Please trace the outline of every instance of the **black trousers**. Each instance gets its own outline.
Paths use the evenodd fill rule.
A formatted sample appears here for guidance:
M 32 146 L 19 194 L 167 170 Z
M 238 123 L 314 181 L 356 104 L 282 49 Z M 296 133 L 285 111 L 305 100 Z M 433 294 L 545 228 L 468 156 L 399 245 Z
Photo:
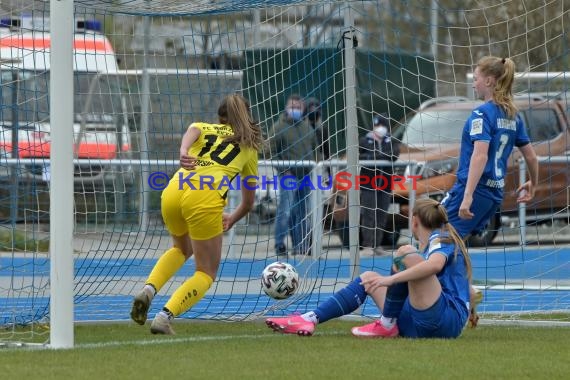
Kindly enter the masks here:
M 361 237 L 360 246 L 374 248 L 381 245 L 387 221 L 387 211 L 391 202 L 391 193 L 380 190 L 375 190 L 361 189 L 360 196 L 361 210 L 360 215 Z

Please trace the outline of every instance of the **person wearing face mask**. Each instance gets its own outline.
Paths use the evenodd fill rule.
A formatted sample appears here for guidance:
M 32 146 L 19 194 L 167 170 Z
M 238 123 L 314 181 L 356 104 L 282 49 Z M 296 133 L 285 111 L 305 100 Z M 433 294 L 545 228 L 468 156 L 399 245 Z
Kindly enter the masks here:
M 360 175 L 372 178 L 376 176 L 381 176 L 376 182 L 376 188 L 371 184 L 362 184 L 360 193 L 361 213 L 360 222 L 361 248 L 375 255 L 389 255 L 381 247 L 387 220 L 387 211 L 391 201 L 391 178 L 393 171 L 393 166 L 363 166 L 361 170 Z M 372 130 L 360 138 L 359 145 L 359 160 L 375 160 L 393 162 L 397 159 L 400 153 L 399 143 L 391 138 L 390 131 L 390 121 L 385 115 L 377 114 L 373 117 Z
M 279 199 L 275 221 L 275 251 L 278 256 L 287 255 L 286 239 L 290 233 L 293 246 L 293 254 L 310 254 L 310 222 L 308 216 L 309 189 L 305 186 L 300 186 L 302 179 L 310 174 L 311 168 L 294 165 L 289 165 L 278 168 L 279 176 Z M 318 144 L 316 135 L 305 117 L 305 103 L 299 95 L 294 94 L 287 99 L 284 112 L 280 116 L 270 132 L 273 136 L 270 138 L 271 160 L 299 161 L 304 160 L 321 160 L 322 156 L 317 148 Z M 280 186 L 284 181 L 287 186 Z
M 330 158 L 329 135 L 328 131 L 326 127 L 322 122 L 321 106 L 321 102 L 316 97 L 311 97 L 306 100 L 306 116 L 309 124 L 315 132 L 317 141 L 317 146 L 324 160 L 328 160 Z

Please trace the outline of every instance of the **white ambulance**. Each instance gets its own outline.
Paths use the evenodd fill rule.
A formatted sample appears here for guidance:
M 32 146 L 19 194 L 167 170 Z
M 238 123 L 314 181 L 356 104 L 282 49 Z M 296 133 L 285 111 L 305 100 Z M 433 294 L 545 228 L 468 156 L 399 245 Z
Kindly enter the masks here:
M 50 72 L 50 43 L 49 18 L 20 17 L 0 20 L 0 93 L 2 101 L 0 108 L 0 153 L 7 158 L 37 158 L 32 163 L 18 168 L 18 177 L 42 181 L 49 179 L 50 130 L 57 127 L 50 124 L 49 102 Z M 120 94 L 120 80 L 116 56 L 110 41 L 101 33 L 99 21 L 77 20 L 73 46 L 74 68 L 74 152 L 77 159 L 94 159 L 93 164 L 75 166 L 75 181 L 80 183 L 105 181 L 114 176 L 112 168 L 97 161 L 101 159 L 125 158 L 132 149 L 124 101 Z

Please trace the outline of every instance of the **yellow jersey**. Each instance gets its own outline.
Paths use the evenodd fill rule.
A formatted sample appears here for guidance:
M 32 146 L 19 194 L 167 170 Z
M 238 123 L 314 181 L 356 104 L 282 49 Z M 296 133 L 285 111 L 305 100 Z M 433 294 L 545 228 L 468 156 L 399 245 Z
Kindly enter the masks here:
M 225 141 L 226 137 L 233 135 L 233 130 L 230 125 L 201 123 L 194 123 L 190 126 L 197 128 L 201 131 L 199 138 L 190 147 L 188 154 L 196 158 L 196 169 L 190 170 L 180 168 L 172 179 L 187 183 L 191 182 L 194 188 L 206 190 L 208 189 L 217 190 L 221 196 L 225 199 L 227 195 L 227 191 L 231 189 L 240 189 L 247 182 L 248 186 L 256 186 L 258 173 L 258 152 L 254 149 Z M 239 183 L 231 182 L 240 174 Z

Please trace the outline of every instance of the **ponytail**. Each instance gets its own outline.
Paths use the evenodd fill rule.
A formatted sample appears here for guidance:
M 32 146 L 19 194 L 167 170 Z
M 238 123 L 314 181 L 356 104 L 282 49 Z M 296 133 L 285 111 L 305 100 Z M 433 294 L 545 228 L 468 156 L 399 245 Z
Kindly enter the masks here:
M 495 78 L 496 84 L 493 94 L 493 101 L 503 109 L 510 119 L 514 119 L 517 113 L 517 109 L 513 101 L 513 97 L 512 90 L 514 81 L 515 65 L 513 60 L 509 58 L 502 58 L 487 56 L 482 58 L 478 61 L 477 66 L 482 74 L 486 76 L 491 76 Z
M 234 134 L 225 138 L 225 140 L 231 143 L 252 148 L 258 151 L 261 149 L 263 143 L 261 130 L 257 123 L 253 120 L 250 110 L 249 102 L 242 96 L 238 94 L 233 94 L 225 97 L 218 109 L 219 123 L 228 124 L 232 127 Z
M 441 242 L 453 243 L 455 247 L 454 252 L 454 259 L 457 259 L 458 250 L 461 250 L 464 258 L 468 278 L 471 282 L 472 272 L 472 267 L 470 258 L 465 243 L 461 238 L 455 229 L 448 221 L 448 217 L 447 212 L 443 206 L 438 202 L 429 198 L 417 200 L 413 210 L 413 215 L 418 217 L 422 225 L 427 228 L 432 230 L 437 229 L 448 232 L 449 238 L 441 238 Z
M 454 253 L 454 259 L 458 258 L 457 257 L 458 249 L 462 252 L 466 268 L 467 275 L 471 284 L 472 274 L 472 266 L 470 257 L 467 248 L 463 239 L 462 240 L 455 228 L 450 224 L 446 223 L 442 229 L 443 230 L 447 229 L 451 242 L 453 242 L 455 246 Z

